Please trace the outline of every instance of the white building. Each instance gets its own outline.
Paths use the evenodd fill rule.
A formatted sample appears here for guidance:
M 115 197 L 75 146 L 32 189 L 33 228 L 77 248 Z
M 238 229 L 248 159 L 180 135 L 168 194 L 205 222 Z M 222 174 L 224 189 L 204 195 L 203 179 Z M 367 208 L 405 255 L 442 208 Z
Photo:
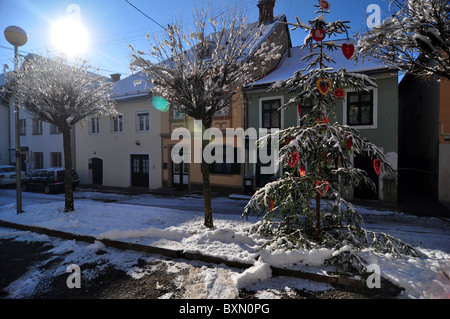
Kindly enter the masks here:
M 63 142 L 62 137 L 57 128 L 36 118 L 24 109 L 19 107 L 19 129 L 21 153 L 22 157 L 22 170 L 30 173 L 37 169 L 53 167 L 62 167 L 64 162 Z M 15 112 L 14 101 L 9 102 L 3 99 L 0 106 L 0 164 L 15 164 L 16 160 L 15 149 Z M 0 77 L 0 87 L 4 82 L 5 77 L 3 73 Z
M 117 118 L 102 117 L 104 118 L 93 117 L 81 124 L 76 125 L 76 156 L 77 170 L 82 184 L 89 185 L 99 185 L 124 188 L 135 187 L 154 189 L 161 188 L 162 182 L 161 137 L 161 112 L 154 108 L 148 96 L 148 84 L 140 73 L 120 80 L 114 75 L 116 81 L 112 97 L 117 103 L 116 108 L 121 115 Z M 143 80 L 140 84 L 135 86 L 133 82 Z

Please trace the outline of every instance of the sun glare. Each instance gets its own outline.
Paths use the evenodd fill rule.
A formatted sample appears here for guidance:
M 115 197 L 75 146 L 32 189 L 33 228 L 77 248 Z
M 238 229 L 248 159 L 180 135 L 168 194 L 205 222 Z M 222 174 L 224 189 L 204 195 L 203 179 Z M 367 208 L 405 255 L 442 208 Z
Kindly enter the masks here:
M 89 43 L 89 39 L 88 34 L 86 30 L 81 23 L 72 17 L 69 17 L 58 21 L 53 24 L 51 32 L 51 36 L 52 42 L 55 48 L 60 52 L 68 56 L 75 56 L 83 53 L 88 50 Z

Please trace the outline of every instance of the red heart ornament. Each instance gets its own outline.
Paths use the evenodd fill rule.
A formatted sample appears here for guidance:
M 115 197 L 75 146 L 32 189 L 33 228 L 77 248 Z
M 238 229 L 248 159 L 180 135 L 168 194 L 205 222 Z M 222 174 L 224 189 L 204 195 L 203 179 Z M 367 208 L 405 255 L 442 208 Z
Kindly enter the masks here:
M 382 164 L 381 160 L 379 159 L 375 159 L 373 162 L 374 169 L 377 175 L 379 175 L 381 170 Z
M 322 196 L 324 196 L 328 191 L 330 187 L 330 183 L 327 181 L 316 181 L 315 184 L 317 192 Z
M 324 40 L 326 36 L 325 30 L 322 28 L 316 28 L 318 29 L 314 29 L 311 34 L 313 39 L 318 42 L 320 42 Z
M 344 55 L 348 60 L 351 59 L 354 54 L 355 50 L 355 48 L 353 44 L 348 44 L 344 43 L 342 46 L 342 51 Z
M 332 81 L 329 79 L 318 79 L 316 83 L 318 89 L 321 94 L 325 96 L 331 90 L 332 86 Z

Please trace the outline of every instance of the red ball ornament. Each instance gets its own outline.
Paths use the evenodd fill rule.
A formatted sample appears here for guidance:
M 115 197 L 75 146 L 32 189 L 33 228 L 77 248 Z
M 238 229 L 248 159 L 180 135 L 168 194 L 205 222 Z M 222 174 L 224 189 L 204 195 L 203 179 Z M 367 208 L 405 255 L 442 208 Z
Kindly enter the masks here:
M 327 2 L 329 1 L 323 0 L 319 0 L 319 5 L 321 9 L 325 10 L 329 10 L 331 5 Z
M 311 34 L 312 37 L 315 41 L 320 42 L 324 40 L 326 36 L 326 33 L 324 29 L 322 28 L 316 28 L 318 29 L 314 29 Z
M 338 100 L 342 100 L 344 99 L 346 95 L 346 91 L 344 89 L 340 88 L 336 88 L 333 92 L 333 97 Z

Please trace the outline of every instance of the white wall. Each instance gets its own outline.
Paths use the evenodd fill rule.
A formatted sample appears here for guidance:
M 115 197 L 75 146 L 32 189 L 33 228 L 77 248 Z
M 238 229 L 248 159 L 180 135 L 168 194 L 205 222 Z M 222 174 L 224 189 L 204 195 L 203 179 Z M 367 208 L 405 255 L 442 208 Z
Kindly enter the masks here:
M 46 168 L 51 167 L 51 161 L 50 152 L 57 152 L 61 153 L 62 164 L 64 165 L 64 155 L 62 134 L 50 134 L 50 124 L 43 122 L 42 135 L 33 135 L 32 126 L 32 121 L 34 117 L 24 109 L 20 109 L 18 118 L 26 120 L 26 135 L 20 137 L 20 144 L 21 148 L 28 147 L 27 158 L 27 167 L 28 173 L 34 170 L 33 161 L 33 152 L 43 152 L 43 167 Z M 10 119 L 11 127 L 10 125 L 11 148 L 15 148 L 15 118 L 14 107 L 11 105 L 10 112 Z M 15 153 L 10 151 L 11 157 L 11 162 L 15 162 Z
M 88 184 L 92 183 L 92 176 L 89 166 L 89 160 L 93 158 L 99 158 L 103 160 L 103 185 L 115 187 L 131 187 L 131 168 L 130 157 L 132 154 L 149 155 L 150 161 L 150 189 L 156 189 L 161 187 L 162 183 L 161 136 L 161 112 L 155 109 L 147 97 L 141 99 L 118 103 L 116 107 L 119 113 L 123 114 L 123 132 L 119 133 L 115 133 L 111 132 L 111 119 L 108 117 L 100 118 L 100 134 L 89 134 L 89 123 L 87 122 L 83 125 L 76 125 L 76 152 L 77 170 L 81 180 L 81 184 Z M 150 114 L 150 132 L 137 132 L 136 127 L 136 113 L 141 111 L 148 111 Z

